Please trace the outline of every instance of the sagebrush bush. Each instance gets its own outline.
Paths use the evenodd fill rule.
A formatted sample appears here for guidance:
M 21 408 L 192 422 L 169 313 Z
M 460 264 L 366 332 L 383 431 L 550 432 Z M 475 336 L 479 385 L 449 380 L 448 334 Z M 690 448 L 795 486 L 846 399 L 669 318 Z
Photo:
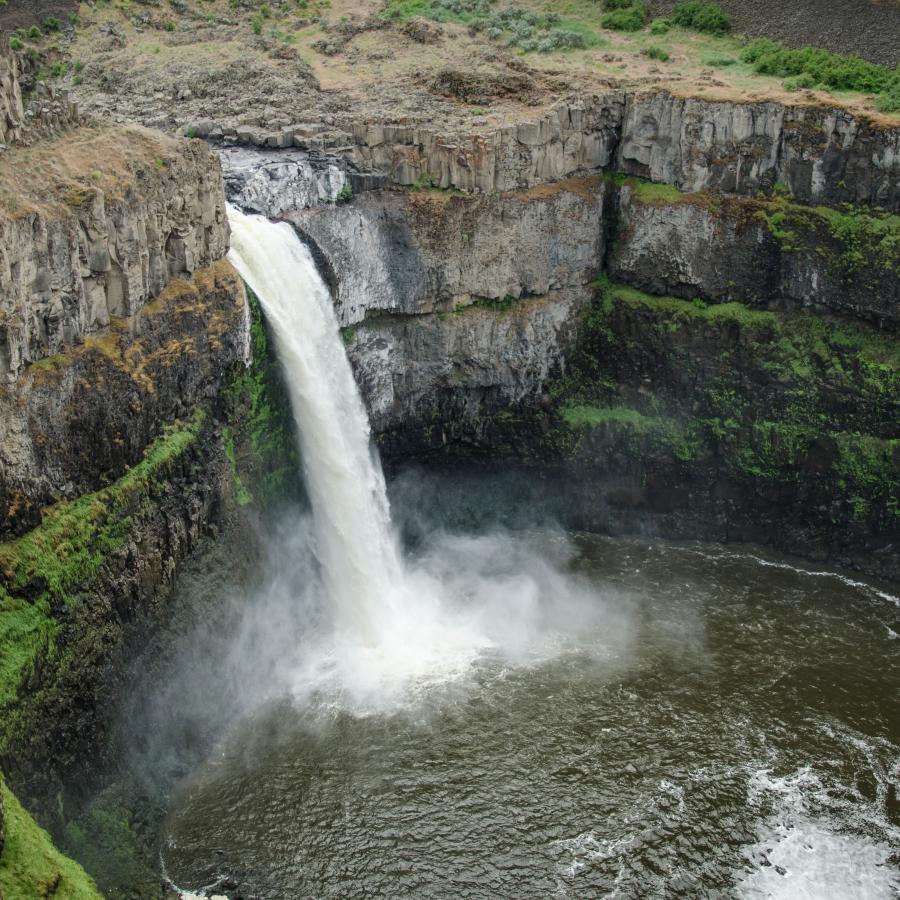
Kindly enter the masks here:
M 795 77 L 808 74 L 815 83 L 821 83 L 830 88 L 875 93 L 879 93 L 887 89 L 893 76 L 889 69 L 854 56 L 845 56 L 817 48 L 809 47 L 793 49 L 767 39 L 758 39 L 747 46 L 742 55 L 743 60 L 751 64 L 756 72 L 781 77 Z
M 706 33 L 720 35 L 727 33 L 731 27 L 730 19 L 717 4 L 713 3 L 700 2 L 700 0 L 689 0 L 676 4 L 671 15 L 672 24 Z
M 602 26 L 609 29 L 630 32 L 642 30 L 647 23 L 648 13 L 646 5 L 642 2 L 637 2 L 625 9 L 621 9 L 605 14 L 601 21 Z

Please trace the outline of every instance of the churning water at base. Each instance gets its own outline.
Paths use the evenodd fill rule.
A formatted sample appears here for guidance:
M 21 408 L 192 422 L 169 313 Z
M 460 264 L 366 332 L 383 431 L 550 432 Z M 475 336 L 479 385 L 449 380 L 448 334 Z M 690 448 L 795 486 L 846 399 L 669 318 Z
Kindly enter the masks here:
M 246 603 L 246 620 L 234 640 L 234 728 L 175 797 L 163 832 L 162 857 L 169 876 L 182 887 L 249 898 L 670 897 L 891 898 L 900 890 L 900 717 L 897 600 L 883 590 L 723 549 L 616 541 L 544 530 L 517 534 L 433 534 L 404 560 L 392 531 L 382 474 L 369 449 L 368 425 L 344 353 L 328 295 L 305 248 L 290 229 L 232 211 L 233 259 L 267 311 L 291 391 L 312 511 L 273 542 L 262 586 Z
M 548 534 L 551 548 L 569 547 L 561 570 L 590 584 L 616 618 L 596 621 L 556 655 L 515 665 L 484 653 L 465 677 L 421 693 L 416 704 L 363 716 L 310 703 L 276 702 L 246 717 L 185 786 L 171 805 L 162 852 L 169 874 L 180 885 L 258 898 L 481 898 L 718 897 L 850 900 L 890 900 L 900 887 L 900 727 L 898 607 L 865 586 L 769 565 L 727 549 Z M 509 537 L 508 552 L 537 552 L 540 534 Z
M 427 558 L 409 566 L 401 558 L 391 521 L 382 470 L 371 448 L 369 424 L 344 348 L 330 296 L 310 253 L 289 224 L 274 222 L 230 208 L 231 260 L 258 297 L 272 331 L 291 400 L 312 514 L 312 553 L 320 568 L 322 603 L 313 603 L 322 614 L 322 628 L 305 630 L 303 645 L 289 669 L 295 696 L 311 697 L 362 713 L 396 706 L 430 685 L 461 676 L 484 651 L 512 658 L 546 654 L 604 614 L 594 589 L 558 572 L 553 553 L 534 548 L 511 550 L 501 540 L 449 538 Z

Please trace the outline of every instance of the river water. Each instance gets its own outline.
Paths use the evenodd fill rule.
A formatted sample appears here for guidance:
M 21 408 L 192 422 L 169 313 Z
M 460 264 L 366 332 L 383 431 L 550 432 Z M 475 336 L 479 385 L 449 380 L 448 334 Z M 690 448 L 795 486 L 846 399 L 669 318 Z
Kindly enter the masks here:
M 242 723 L 178 794 L 166 825 L 162 854 L 170 878 L 193 889 L 237 882 L 247 897 L 648 897 L 693 896 L 875 898 L 897 896 L 900 837 L 900 664 L 897 601 L 881 591 L 825 573 L 809 574 L 773 557 L 761 558 L 718 547 L 685 546 L 552 534 L 516 538 L 527 544 L 539 537 L 569 546 L 566 571 L 592 585 L 605 613 L 578 636 L 517 663 L 485 651 L 468 672 L 412 691 L 395 710 L 347 711 L 331 697 L 274 703 Z
M 233 715 L 214 751 L 176 790 L 163 831 L 160 856 L 169 879 L 185 889 L 260 898 L 353 897 L 895 897 L 900 889 L 900 695 L 899 599 L 874 585 L 724 548 L 604 539 L 550 529 L 451 531 L 441 508 L 427 511 L 432 524 L 404 554 L 327 289 L 291 227 L 231 211 L 232 259 L 257 294 L 272 328 L 294 411 L 311 512 L 294 518 L 271 542 L 261 585 L 241 600 L 240 640 L 223 652 L 240 663 L 214 680 L 205 659 L 191 678 L 200 706 L 212 703 L 214 681 L 232 686 Z

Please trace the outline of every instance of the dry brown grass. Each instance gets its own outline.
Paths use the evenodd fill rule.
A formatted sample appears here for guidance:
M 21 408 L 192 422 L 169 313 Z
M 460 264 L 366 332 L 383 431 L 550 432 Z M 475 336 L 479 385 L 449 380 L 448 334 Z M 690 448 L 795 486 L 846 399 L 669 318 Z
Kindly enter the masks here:
M 36 212 L 47 214 L 69 214 L 83 204 L 91 201 L 98 190 L 111 200 L 123 196 L 141 171 L 163 170 L 177 156 L 179 140 L 138 126 L 122 127 L 80 128 L 61 137 L 28 147 L 14 147 L 0 157 L 0 207 L 14 217 Z

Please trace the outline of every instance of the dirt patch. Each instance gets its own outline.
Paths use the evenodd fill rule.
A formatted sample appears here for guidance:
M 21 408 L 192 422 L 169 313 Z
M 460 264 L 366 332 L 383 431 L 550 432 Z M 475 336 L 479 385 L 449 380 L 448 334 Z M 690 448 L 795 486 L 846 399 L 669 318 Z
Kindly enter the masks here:
M 900 0 L 715 0 L 732 18 L 734 31 L 753 37 L 766 37 L 796 47 L 811 45 L 846 54 L 852 54 L 892 68 L 900 62 Z M 650 0 L 652 15 L 663 16 L 670 13 L 676 0 Z
M 467 72 L 456 70 L 441 70 L 430 85 L 430 90 L 437 95 L 459 100 L 468 104 L 482 104 L 487 105 L 497 100 L 516 99 L 526 101 L 534 95 L 537 89 L 534 80 L 526 74 L 509 72 L 503 73 L 489 73 Z

